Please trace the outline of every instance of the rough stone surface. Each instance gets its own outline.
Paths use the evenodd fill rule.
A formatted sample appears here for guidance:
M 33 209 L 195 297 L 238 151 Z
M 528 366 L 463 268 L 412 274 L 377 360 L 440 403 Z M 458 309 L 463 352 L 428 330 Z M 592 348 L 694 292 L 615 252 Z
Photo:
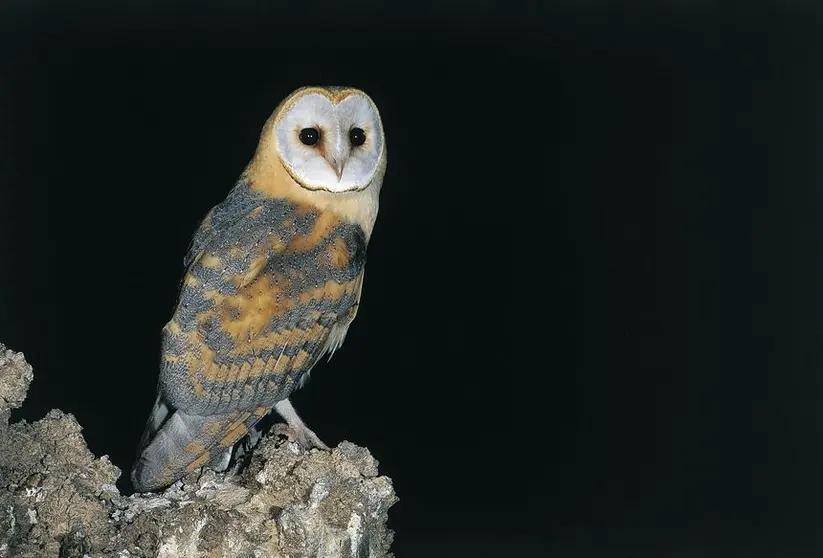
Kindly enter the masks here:
M 0 424 L 7 425 L 10 411 L 21 406 L 26 396 L 29 386 L 33 379 L 33 371 L 31 366 L 26 362 L 23 354 L 6 349 L 5 345 L 0 342 Z
M 0 343 L 0 558 L 125 558 L 148 557 L 218 558 L 317 557 L 374 558 L 391 557 L 392 531 L 386 527 L 388 509 L 397 501 L 390 478 L 378 475 L 377 462 L 366 449 L 344 441 L 331 451 L 305 450 L 274 436 L 263 437 L 247 465 L 239 472 L 216 473 L 208 469 L 195 472 L 159 494 L 121 495 L 115 485 L 121 471 L 104 456 L 97 459 L 87 448 L 75 417 L 54 409 L 38 422 L 8 424 L 10 410 L 21 405 L 34 374 L 21 353 L 10 352 Z

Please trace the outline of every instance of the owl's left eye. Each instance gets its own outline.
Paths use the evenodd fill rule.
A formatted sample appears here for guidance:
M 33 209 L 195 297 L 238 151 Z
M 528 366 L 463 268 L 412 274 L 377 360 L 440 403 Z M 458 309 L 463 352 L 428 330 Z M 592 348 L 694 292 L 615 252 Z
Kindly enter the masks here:
M 349 134 L 350 138 L 350 142 L 355 146 L 360 146 L 364 144 L 366 139 L 365 132 L 363 129 L 356 127 L 350 130 Z

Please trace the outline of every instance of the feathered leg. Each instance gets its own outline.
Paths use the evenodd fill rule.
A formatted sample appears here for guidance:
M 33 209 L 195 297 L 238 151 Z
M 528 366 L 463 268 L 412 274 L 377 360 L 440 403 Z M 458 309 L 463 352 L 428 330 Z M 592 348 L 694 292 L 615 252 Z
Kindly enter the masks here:
M 316 434 L 306 426 L 288 399 L 284 399 L 275 404 L 275 409 L 280 416 L 288 423 L 285 426 L 281 424 L 275 425 L 275 432 L 287 436 L 289 440 L 297 442 L 304 449 L 310 449 L 314 447 L 324 450 L 329 450 L 328 446 L 320 440 Z

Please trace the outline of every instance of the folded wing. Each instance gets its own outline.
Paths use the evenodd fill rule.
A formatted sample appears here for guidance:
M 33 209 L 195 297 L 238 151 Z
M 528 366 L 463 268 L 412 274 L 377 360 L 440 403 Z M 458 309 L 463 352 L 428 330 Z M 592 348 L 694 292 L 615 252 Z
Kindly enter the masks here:
M 283 200 L 264 200 L 234 221 L 221 216 L 219 205 L 207 218 L 210 231 L 199 232 L 191 248 L 200 250 L 190 254 L 175 313 L 163 332 L 163 345 L 158 400 L 145 431 L 135 482 L 143 487 L 168 484 L 191 469 L 210 462 L 241 438 L 275 403 L 287 397 L 300 384 L 320 357 L 339 346 L 357 309 L 365 261 L 365 236 L 362 229 L 331 214 Z

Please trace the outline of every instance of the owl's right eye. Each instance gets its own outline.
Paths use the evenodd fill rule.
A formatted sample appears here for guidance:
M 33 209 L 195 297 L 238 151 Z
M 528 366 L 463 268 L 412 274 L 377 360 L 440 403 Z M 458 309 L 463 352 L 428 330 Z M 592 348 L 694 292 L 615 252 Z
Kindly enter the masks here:
M 300 141 L 305 145 L 310 146 L 316 145 L 320 138 L 320 132 L 315 128 L 305 128 L 300 131 L 299 136 Z

